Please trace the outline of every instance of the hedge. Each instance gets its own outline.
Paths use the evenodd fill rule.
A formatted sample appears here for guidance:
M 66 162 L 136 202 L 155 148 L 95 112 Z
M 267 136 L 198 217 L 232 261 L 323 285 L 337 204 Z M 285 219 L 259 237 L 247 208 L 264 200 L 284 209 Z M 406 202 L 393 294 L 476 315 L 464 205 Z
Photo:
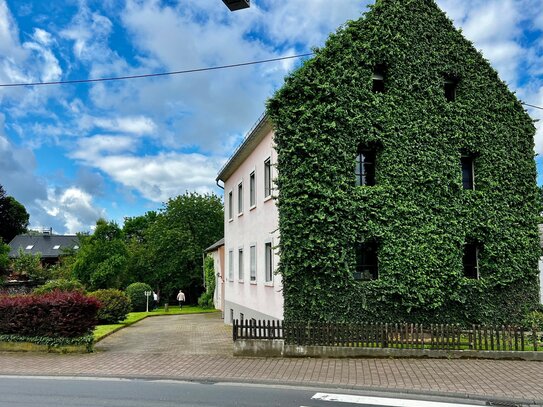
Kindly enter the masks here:
M 59 337 L 72 338 L 91 334 L 97 323 L 97 313 L 101 303 L 95 298 L 88 297 L 78 292 L 56 292 L 40 295 L 0 296 L 0 335 L 15 335 L 33 337 L 48 337 L 52 338 Z
M 538 202 L 534 156 L 534 125 L 521 104 L 486 60 L 460 32 L 432 0 L 378 0 L 363 17 L 340 28 L 313 57 L 287 78 L 284 85 L 268 103 L 268 115 L 274 126 L 274 141 L 277 153 L 277 179 L 281 261 L 278 269 L 283 278 L 285 320 L 482 323 L 519 323 L 538 301 L 538 259 L 541 252 L 538 236 Z M 371 281 L 355 281 L 355 244 L 377 241 L 378 245 L 379 278 Z M 374 146 L 377 152 L 374 186 L 356 186 L 354 172 L 358 146 Z M 479 279 L 467 279 L 463 273 L 463 247 L 467 241 L 480 244 Z M 475 160 L 475 190 L 463 189 L 460 156 L 469 153 Z M 385 93 L 372 92 L 373 72 L 381 64 L 385 64 Z M 457 80 L 456 99 L 448 102 L 443 88 L 447 78 Z
M 146 311 L 147 299 L 145 295 L 144 296 L 145 291 L 152 291 L 152 287 L 145 283 L 136 282 L 131 284 L 127 287 L 126 292 L 131 301 L 132 307 L 132 311 L 138 312 L 139 311 Z M 153 297 L 151 295 L 149 298 L 149 306 L 151 307 L 153 301 Z
M 88 295 L 99 300 L 101 305 L 97 315 L 99 325 L 100 324 L 115 324 L 124 320 L 131 309 L 131 299 L 123 292 L 116 289 L 105 289 L 101 290 L 98 290 Z

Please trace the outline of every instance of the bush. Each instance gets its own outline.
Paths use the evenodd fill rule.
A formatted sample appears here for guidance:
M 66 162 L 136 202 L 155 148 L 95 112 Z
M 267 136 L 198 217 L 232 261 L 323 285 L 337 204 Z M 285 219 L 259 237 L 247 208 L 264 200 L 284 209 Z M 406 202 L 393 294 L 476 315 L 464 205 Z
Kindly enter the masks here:
M 214 308 L 214 306 L 213 295 L 206 292 L 202 294 L 198 300 L 198 305 L 202 308 L 206 309 L 210 309 Z
M 530 330 L 543 331 L 543 311 L 539 310 L 533 310 L 526 315 L 523 322 L 524 327 Z
M 129 285 L 126 290 L 126 293 L 130 299 L 132 306 L 132 311 L 146 311 L 146 303 L 147 299 L 144 293 L 146 291 L 152 291 L 152 288 L 148 284 L 144 283 L 138 283 L 138 282 Z M 153 299 L 150 296 L 149 300 L 150 304 Z
M 99 325 L 100 324 L 114 324 L 124 320 L 131 309 L 131 302 L 129 297 L 122 291 L 115 289 L 102 289 L 91 293 L 88 295 L 99 300 L 101 305 L 97 315 Z
M 101 303 L 95 298 L 88 297 L 79 292 L 65 292 L 55 291 L 55 292 L 39 295 L 34 294 L 30 295 L 8 296 L 0 297 L 0 335 L 10 335 L 14 334 L 23 336 L 44 337 L 76 337 L 91 334 L 97 323 L 97 313 Z
M 80 282 L 76 280 L 60 279 L 50 280 L 45 284 L 34 289 L 33 293 L 39 295 L 56 291 L 67 292 L 77 292 L 84 293 L 84 287 Z

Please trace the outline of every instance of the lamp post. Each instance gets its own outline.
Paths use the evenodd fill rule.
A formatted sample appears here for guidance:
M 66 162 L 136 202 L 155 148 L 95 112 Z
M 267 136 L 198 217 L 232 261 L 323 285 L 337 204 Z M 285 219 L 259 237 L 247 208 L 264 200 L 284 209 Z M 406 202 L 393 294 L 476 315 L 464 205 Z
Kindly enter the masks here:
M 148 308 L 149 302 L 149 297 L 151 296 L 152 292 L 153 291 L 145 291 L 144 294 L 146 297 L 146 312 L 149 312 Z

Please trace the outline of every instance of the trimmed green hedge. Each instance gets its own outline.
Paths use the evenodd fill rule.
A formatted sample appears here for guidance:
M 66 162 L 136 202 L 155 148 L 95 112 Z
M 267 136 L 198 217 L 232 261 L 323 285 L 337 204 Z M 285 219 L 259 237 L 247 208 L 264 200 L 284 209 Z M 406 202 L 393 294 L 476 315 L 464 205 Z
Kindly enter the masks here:
M 529 116 L 492 67 L 431 0 L 379 0 L 363 18 L 348 23 L 328 39 L 325 47 L 285 80 L 285 84 L 268 103 L 268 113 L 275 127 L 275 144 L 278 155 L 279 223 L 281 233 L 279 270 L 284 280 L 285 320 L 353 320 L 480 323 L 519 322 L 538 301 L 538 260 L 540 253 L 537 225 L 538 213 L 534 143 L 535 128 Z M 379 279 L 367 282 L 354 281 L 354 244 L 371 240 L 379 242 Z M 377 145 L 376 186 L 355 186 L 354 170 L 358 145 Z M 480 280 L 471 280 L 463 277 L 463 244 L 474 240 L 483 246 L 479 260 Z M 466 151 L 475 157 L 475 190 L 463 190 L 460 157 Z M 378 63 L 386 66 L 385 93 L 372 93 L 372 72 Z M 448 77 L 459 78 L 456 101 L 448 102 L 444 93 L 444 80 Z
M 147 300 L 146 296 L 144 295 L 145 291 L 152 291 L 152 287 L 145 283 L 136 282 L 129 285 L 126 290 L 126 293 L 130 299 L 132 307 L 132 311 L 139 312 L 146 310 Z M 149 296 L 149 307 L 151 308 L 153 296 Z

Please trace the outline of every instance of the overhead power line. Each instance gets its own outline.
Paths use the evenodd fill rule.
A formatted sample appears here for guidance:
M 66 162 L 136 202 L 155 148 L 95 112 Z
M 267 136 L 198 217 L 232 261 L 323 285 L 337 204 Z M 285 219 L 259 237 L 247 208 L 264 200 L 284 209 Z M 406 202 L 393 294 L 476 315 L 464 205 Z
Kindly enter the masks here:
M 520 103 L 523 104 L 523 105 L 531 107 L 536 109 L 543 110 L 543 107 L 538 106 L 530 104 L 523 102 Z
M 209 67 L 168 72 L 123 76 L 88 79 L 82 79 L 59 81 L 22 83 L 0 84 L 0 87 L 18 87 L 33 86 L 56 85 L 75 84 L 90 83 L 103 82 L 127 80 L 136 79 L 177 75 L 226 69 L 261 64 L 303 57 L 312 56 L 314 53 L 304 53 L 306 54 L 301 54 L 262 60 L 246 62 L 234 64 Z

